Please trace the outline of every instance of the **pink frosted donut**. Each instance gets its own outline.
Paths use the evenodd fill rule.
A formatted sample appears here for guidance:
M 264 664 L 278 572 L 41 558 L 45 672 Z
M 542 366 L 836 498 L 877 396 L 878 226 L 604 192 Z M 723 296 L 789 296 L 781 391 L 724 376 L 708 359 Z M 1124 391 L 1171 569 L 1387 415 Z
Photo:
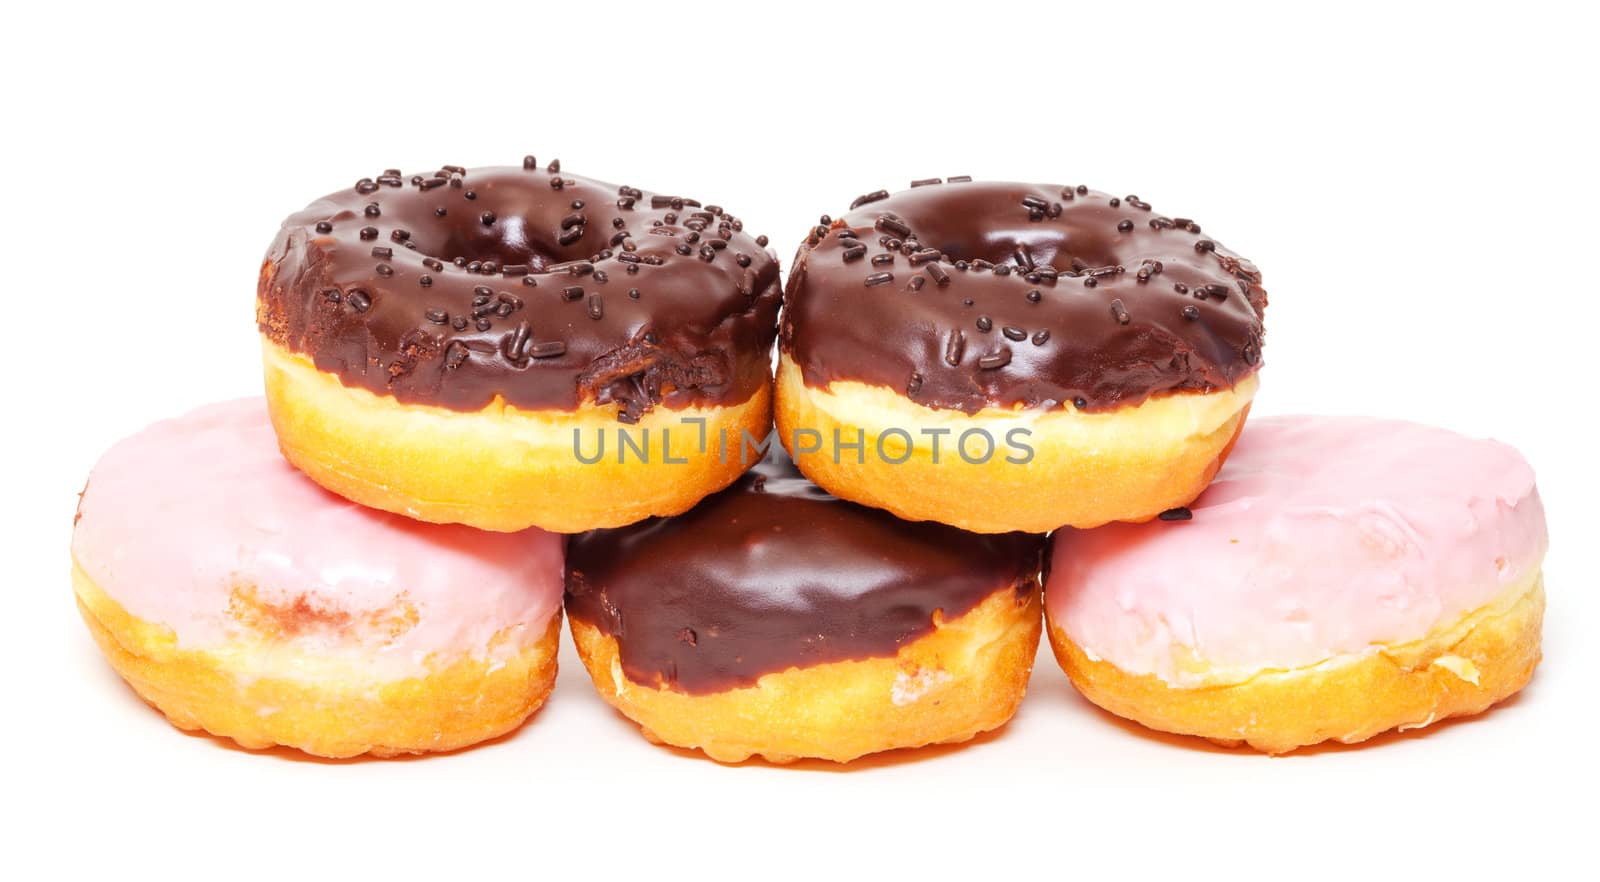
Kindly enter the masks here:
M 1478 713 L 1524 686 L 1540 657 L 1540 630 L 1544 601 L 1541 566 L 1547 543 L 1544 515 L 1530 466 L 1508 445 L 1410 423 L 1363 418 L 1297 416 L 1253 419 L 1215 481 L 1193 504 L 1150 522 L 1057 533 L 1045 598 L 1050 637 L 1058 658 L 1081 692 L 1096 704 L 1151 727 L 1279 752 L 1330 739 L 1353 743 L 1390 729 L 1421 727 L 1451 715 Z
M 80 500 L 72 541 L 73 581 L 81 613 L 110 662 L 141 695 L 183 729 L 202 729 L 252 748 L 284 744 L 321 756 L 384 755 L 456 749 L 512 730 L 542 703 L 555 679 L 564 550 L 560 537 L 535 529 L 514 533 L 488 533 L 461 526 L 431 525 L 360 507 L 317 487 L 281 458 L 262 398 L 208 405 L 178 419 L 159 422 L 114 445 L 95 466 Z

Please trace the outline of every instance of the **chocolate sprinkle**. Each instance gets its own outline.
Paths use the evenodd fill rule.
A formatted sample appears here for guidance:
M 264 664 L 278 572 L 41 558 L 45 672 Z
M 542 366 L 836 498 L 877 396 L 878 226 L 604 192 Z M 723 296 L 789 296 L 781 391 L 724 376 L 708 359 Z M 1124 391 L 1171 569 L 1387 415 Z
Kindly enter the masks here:
M 852 211 L 863 205 L 867 204 L 887 198 L 890 193 L 886 190 L 878 190 L 861 196 L 852 201 L 849 207 Z
M 911 229 L 898 219 L 887 215 L 878 217 L 876 224 L 877 229 L 883 230 L 903 239 L 910 234 Z
M 1003 367 L 1010 363 L 1012 356 L 1010 349 L 1002 349 L 997 352 L 980 357 L 978 364 L 979 368 L 985 370 L 991 370 Z
M 947 339 L 944 357 L 945 362 L 952 366 L 957 366 L 961 363 L 965 346 L 965 338 L 961 331 L 953 330 Z

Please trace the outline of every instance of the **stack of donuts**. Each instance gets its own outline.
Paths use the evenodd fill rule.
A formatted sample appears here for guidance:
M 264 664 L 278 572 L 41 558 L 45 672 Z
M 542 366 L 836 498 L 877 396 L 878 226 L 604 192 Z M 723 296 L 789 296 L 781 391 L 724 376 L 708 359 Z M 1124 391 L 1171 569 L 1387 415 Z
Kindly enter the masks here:
M 1085 698 L 1149 728 L 1277 753 L 1478 713 L 1522 688 L 1539 662 L 1546 530 L 1531 468 L 1511 447 L 1414 424 L 1353 417 L 1247 417 L 1259 382 L 1267 295 L 1258 269 L 1188 218 L 1084 187 L 930 179 L 862 196 L 807 231 L 782 286 L 777 253 L 722 206 L 587 179 L 528 157 L 516 168 L 384 170 L 289 216 L 261 264 L 257 296 L 266 396 L 204 406 L 118 442 L 95 466 L 80 499 L 71 546 L 76 603 L 100 648 L 129 685 L 180 728 L 333 758 L 456 750 L 515 730 L 547 699 L 555 679 L 562 612 L 598 694 L 652 739 L 726 761 L 852 760 L 876 752 L 967 740 L 1007 723 L 1023 699 L 1042 635 Z

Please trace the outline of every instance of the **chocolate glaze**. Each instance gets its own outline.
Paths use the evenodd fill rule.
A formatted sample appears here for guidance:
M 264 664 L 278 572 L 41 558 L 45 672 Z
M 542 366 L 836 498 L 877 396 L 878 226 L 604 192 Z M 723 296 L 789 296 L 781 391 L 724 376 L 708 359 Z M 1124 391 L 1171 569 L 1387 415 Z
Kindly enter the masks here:
M 1022 533 L 978 535 L 933 522 L 903 522 L 886 513 L 838 500 L 804 478 L 775 444 L 772 457 L 686 514 L 573 537 L 568 548 L 567 614 L 617 639 L 623 670 L 632 681 L 701 695 L 752 685 L 764 674 L 837 661 L 893 656 L 901 646 L 931 632 L 936 609 L 949 619 L 967 612 L 998 590 L 1032 591 L 1037 586 L 1044 538 Z
M 522 168 L 444 169 L 419 175 L 385 174 L 314 202 L 285 221 L 262 266 L 258 289 L 258 325 L 264 335 L 352 385 L 404 401 L 477 411 L 500 397 L 517 408 L 571 410 L 584 401 L 619 403 L 619 417 L 631 421 L 657 403 L 670 407 L 743 402 L 769 379 L 769 356 L 781 296 L 776 259 L 731 214 L 699 202 L 596 182 L 537 165 L 529 159 Z
M 797 363 L 809 387 L 851 380 L 891 388 L 926 406 L 974 413 L 985 407 L 1113 409 L 1165 392 L 1225 389 L 1259 368 L 1266 297 L 1256 267 L 1211 240 L 1189 219 L 1163 216 L 1135 196 L 1117 198 L 1082 187 L 952 181 L 919 182 L 906 192 L 863 195 L 844 218 L 819 224 L 800 248 L 789 281 L 780 347 Z

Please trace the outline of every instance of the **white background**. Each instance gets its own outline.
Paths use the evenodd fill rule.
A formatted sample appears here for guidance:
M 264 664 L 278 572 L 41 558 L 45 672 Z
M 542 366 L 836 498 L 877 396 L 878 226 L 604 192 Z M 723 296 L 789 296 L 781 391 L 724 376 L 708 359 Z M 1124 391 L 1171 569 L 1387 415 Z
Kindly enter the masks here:
M 0 862 L 46 870 L 225 879 L 236 875 L 478 878 L 736 876 L 1046 878 L 1400 876 L 1455 868 L 1535 878 L 1593 850 L 1596 504 L 1593 402 L 1599 323 L 1595 23 L 1581 8 L 1337 3 L 1240 9 L 1221 3 L 1094 5 L 792 3 L 730 7 L 666 0 L 639 8 L 583 3 L 381 5 L 346 15 L 326 4 L 216 4 L 204 12 L 12 6 L 4 30 L 3 236 L 7 588 L 2 609 L 5 694 Z M 1259 413 L 1360 412 L 1429 421 L 1516 444 L 1536 466 L 1551 525 L 1545 663 L 1524 695 L 1480 720 L 1275 760 L 1147 734 L 1099 713 L 1077 697 L 1046 653 L 1015 722 L 971 746 L 835 770 L 728 766 L 649 745 L 596 698 L 568 644 L 554 696 L 529 726 L 501 742 L 446 758 L 332 764 L 247 752 L 177 732 L 135 698 L 100 659 L 72 608 L 67 551 L 75 493 L 102 448 L 145 424 L 206 401 L 255 393 L 260 383 L 252 300 L 258 263 L 282 216 L 379 168 L 514 163 L 529 151 L 589 177 L 684 193 L 728 206 L 788 255 L 808 225 L 866 191 L 948 174 L 1091 184 L 1192 218 L 1261 267 L 1272 299 Z

